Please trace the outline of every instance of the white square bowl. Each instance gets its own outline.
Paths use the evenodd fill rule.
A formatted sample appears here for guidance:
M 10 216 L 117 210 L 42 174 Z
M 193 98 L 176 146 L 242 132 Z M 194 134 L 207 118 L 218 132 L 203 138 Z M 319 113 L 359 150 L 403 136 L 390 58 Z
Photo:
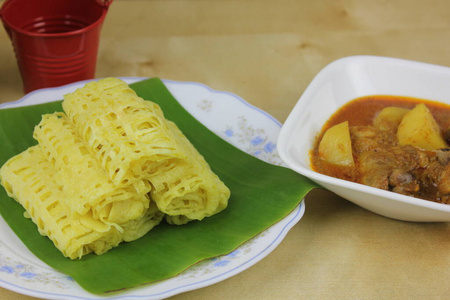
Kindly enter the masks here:
M 336 110 L 348 102 L 359 97 L 371 95 L 383 95 L 406 96 L 426 99 L 450 104 L 450 68 L 393 58 L 370 56 L 353 56 L 340 59 L 330 64 L 318 73 L 302 95 L 283 125 L 278 140 L 278 151 L 283 161 L 293 170 L 311 179 L 325 188 L 354 203 L 371 211 L 387 217 L 405 221 L 428 222 L 450 222 L 450 205 L 432 202 L 403 195 L 327 176 L 311 170 L 309 152 L 313 147 L 316 136 L 324 124 Z

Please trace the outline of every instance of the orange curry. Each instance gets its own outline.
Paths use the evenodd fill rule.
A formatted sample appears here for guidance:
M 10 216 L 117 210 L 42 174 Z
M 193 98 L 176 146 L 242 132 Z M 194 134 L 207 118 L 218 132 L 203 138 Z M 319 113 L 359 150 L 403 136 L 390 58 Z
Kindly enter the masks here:
M 326 123 L 317 137 L 315 145 L 311 152 L 311 165 L 314 170 L 323 174 L 423 199 L 437 202 L 450 204 L 450 149 L 446 147 L 431 150 L 409 145 L 399 145 L 395 130 L 380 130 L 373 126 L 374 119 L 385 107 L 397 107 L 411 109 L 422 102 L 428 108 L 439 127 L 446 144 L 450 144 L 450 106 L 445 104 L 426 100 L 406 97 L 388 96 L 369 96 L 356 99 L 348 103 L 337 111 Z M 347 120 L 354 164 L 347 166 L 338 165 L 325 160 L 319 154 L 319 145 L 326 131 L 330 128 Z

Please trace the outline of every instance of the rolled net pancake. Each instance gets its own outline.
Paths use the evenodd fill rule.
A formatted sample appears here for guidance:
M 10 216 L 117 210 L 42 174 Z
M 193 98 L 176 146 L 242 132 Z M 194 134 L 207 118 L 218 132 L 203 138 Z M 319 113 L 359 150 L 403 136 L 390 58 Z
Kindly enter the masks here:
M 192 220 L 201 220 L 205 217 L 218 213 L 226 207 L 230 194 L 229 190 L 212 171 L 204 159 L 173 122 L 166 120 L 159 106 L 153 102 L 142 100 L 122 79 L 108 78 L 96 82 L 92 82 L 64 97 L 63 108 L 101 164 L 116 185 L 123 186 L 141 180 L 148 180 L 152 187 L 150 194 L 160 210 L 167 215 L 169 223 L 182 224 Z
M 178 147 L 182 152 L 186 154 L 187 159 L 178 160 L 175 166 L 162 172 L 159 172 L 149 178 L 153 188 L 150 192 L 152 199 L 157 203 L 159 208 L 167 214 L 166 218 L 169 223 L 181 225 L 191 220 L 201 220 L 206 217 L 211 216 L 221 211 L 227 207 L 230 191 L 211 169 L 203 157 L 194 147 L 173 122 L 166 121 L 174 137 Z
M 45 157 L 39 145 L 30 148 L 7 161 L 0 170 L 1 183 L 5 188 L 9 196 L 15 199 L 24 207 L 42 235 L 48 236 L 59 250 L 67 257 L 74 259 L 89 253 L 103 254 L 113 247 L 117 246 L 122 240 L 122 234 L 113 226 L 109 226 L 93 218 L 92 214 L 81 215 L 72 212 L 65 202 L 60 200 L 67 196 L 57 179 L 52 165 Z
M 147 198 L 150 206 L 139 216 L 120 225 L 109 222 L 105 223 L 94 215 L 92 209 L 83 214 L 76 212 L 73 207 L 68 190 L 64 188 L 67 184 L 67 180 L 62 180 L 54 166 L 45 156 L 40 146 L 36 145 L 17 155 L 6 162 L 0 170 L 0 180 L 8 195 L 13 198 L 24 207 L 41 234 L 50 238 L 63 255 L 72 259 L 80 258 L 84 255 L 94 252 L 98 255 L 105 253 L 123 241 L 132 241 L 141 237 L 154 227 L 160 223 L 163 218 L 164 214 L 158 210 L 155 203 Z M 119 202 L 119 205 L 112 206 L 111 213 L 124 217 L 129 210 L 123 202 Z
M 141 180 L 129 185 L 117 188 L 100 165 L 86 143 L 78 134 L 74 126 L 64 113 L 44 114 L 41 121 L 35 128 L 34 137 L 39 143 L 45 157 L 53 166 L 64 190 L 66 197 L 62 199 L 73 212 L 82 215 L 89 213 L 95 218 L 104 223 L 120 226 L 130 221 L 141 217 L 149 207 L 150 200 L 147 195 L 151 188 L 148 182 Z
M 179 151 L 167 126 L 161 110 L 155 103 L 149 104 L 139 97 L 135 93 L 126 83 L 121 80 L 113 78 L 109 78 L 95 82 L 91 82 L 72 93 L 64 96 L 63 107 L 67 115 L 75 125 L 83 138 L 88 144 L 113 182 L 118 186 L 126 185 L 145 178 L 162 168 L 170 167 L 176 158 L 185 158 L 185 154 Z

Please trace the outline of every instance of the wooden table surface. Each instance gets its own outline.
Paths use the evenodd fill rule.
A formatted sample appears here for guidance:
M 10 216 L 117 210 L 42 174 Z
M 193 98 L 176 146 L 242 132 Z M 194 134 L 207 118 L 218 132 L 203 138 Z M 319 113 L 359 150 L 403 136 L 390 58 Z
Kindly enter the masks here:
M 450 66 L 450 2 L 445 0 L 415 1 L 400 0 L 380 1 L 355 0 L 142 0 L 114 0 L 102 29 L 96 77 L 119 76 L 133 76 L 158 77 L 175 80 L 201 82 L 215 89 L 232 92 L 284 122 L 290 111 L 313 77 L 329 63 L 342 57 L 361 54 L 388 56 Z M 443 299 L 450 298 L 450 223 L 417 223 L 397 221 L 376 215 L 326 191 L 318 191 L 306 197 L 306 214 L 290 231 L 280 245 L 271 254 L 249 269 L 229 279 L 211 286 L 177 295 L 170 299 Z M 0 29 L 0 103 L 16 100 L 23 96 L 22 85 L 11 45 L 5 31 Z M 33 299 L 28 296 L 22 295 L 0 288 L 0 299 Z

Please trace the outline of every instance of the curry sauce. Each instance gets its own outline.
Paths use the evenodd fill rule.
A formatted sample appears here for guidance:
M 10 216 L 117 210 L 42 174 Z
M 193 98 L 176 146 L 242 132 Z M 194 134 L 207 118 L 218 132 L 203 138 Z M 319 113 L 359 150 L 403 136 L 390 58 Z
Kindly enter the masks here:
M 445 144 L 449 145 L 450 129 L 450 106 L 442 103 L 415 98 L 392 96 L 368 96 L 353 100 L 342 107 L 326 122 L 317 137 L 314 147 L 310 153 L 312 169 L 323 174 L 411 196 L 442 203 L 450 203 L 450 150 L 446 147 L 438 149 L 429 150 L 410 145 L 399 145 L 395 130 L 381 130 L 373 125 L 376 117 L 385 107 L 392 107 L 405 108 L 411 110 L 422 102 L 428 108 L 439 127 L 443 137 L 448 139 Z M 345 121 L 348 122 L 351 140 L 353 156 L 355 164 L 350 166 L 339 165 L 326 161 L 319 154 L 319 145 L 326 131 L 330 128 Z

